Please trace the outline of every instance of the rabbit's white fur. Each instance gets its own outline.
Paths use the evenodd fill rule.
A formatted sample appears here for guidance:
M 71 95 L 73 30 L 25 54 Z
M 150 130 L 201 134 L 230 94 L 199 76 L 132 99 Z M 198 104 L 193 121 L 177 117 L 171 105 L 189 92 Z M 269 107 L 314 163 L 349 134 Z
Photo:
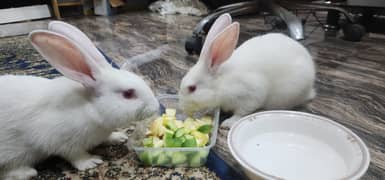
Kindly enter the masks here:
M 272 33 L 253 38 L 245 42 L 241 45 L 233 52 L 237 42 L 239 33 L 239 24 L 236 22 L 231 24 L 231 18 L 228 14 L 224 14 L 217 19 L 210 30 L 208 34 L 199 59 L 196 65 L 192 67 L 182 80 L 179 93 L 180 93 L 181 104 L 186 111 L 192 112 L 204 108 L 220 107 L 224 110 L 234 112 L 233 116 L 226 120 L 223 125 L 230 126 L 236 120 L 259 109 L 286 109 L 294 107 L 314 98 L 315 94 L 313 87 L 315 79 L 315 66 L 311 56 L 304 46 L 283 34 L 276 33 Z M 189 93 L 189 86 L 196 86 L 195 91 Z
M 107 140 L 118 142 L 124 141 L 127 137 L 116 132 L 112 133 L 116 128 L 125 126 L 131 121 L 144 119 L 157 111 L 159 104 L 148 85 L 138 76 L 130 72 L 113 68 L 109 65 L 87 37 L 79 29 L 61 22 L 55 21 L 50 24 L 50 31 L 35 31 L 30 34 L 30 39 L 34 47 L 58 70 L 67 77 L 61 77 L 53 79 L 47 79 L 39 77 L 29 76 L 4 75 L 0 77 L 0 179 L 28 179 L 38 173 L 32 168 L 35 163 L 52 155 L 58 155 L 66 159 L 75 167 L 80 170 L 90 169 L 103 162 L 100 157 L 90 155 L 87 150 Z M 134 95 L 124 99 L 123 91 L 134 90 Z

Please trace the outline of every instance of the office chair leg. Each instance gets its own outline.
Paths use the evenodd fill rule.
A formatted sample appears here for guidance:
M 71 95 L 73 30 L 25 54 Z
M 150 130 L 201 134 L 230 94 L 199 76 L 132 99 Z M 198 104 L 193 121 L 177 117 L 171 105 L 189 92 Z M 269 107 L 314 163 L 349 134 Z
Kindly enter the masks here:
M 366 31 L 364 26 L 358 21 L 357 16 L 352 13 L 346 8 L 336 6 L 332 4 L 320 3 L 315 3 L 311 2 L 307 3 L 303 2 L 293 3 L 293 1 L 287 0 L 281 0 L 278 4 L 284 7 L 288 6 L 293 8 L 292 9 L 306 10 L 319 11 L 324 11 L 328 12 L 327 21 L 324 27 L 325 32 L 330 35 L 336 35 L 337 31 L 342 28 L 344 35 L 344 39 L 350 41 L 360 41 L 363 36 L 365 35 Z M 339 19 L 341 15 L 344 16 L 345 22 L 342 26 L 339 23 Z
M 224 6 L 220 7 L 215 11 L 201 20 L 195 27 L 193 31 L 193 35 L 189 38 L 186 40 L 185 47 L 186 51 L 190 54 L 199 54 L 203 45 L 205 36 L 208 32 L 211 26 L 214 22 L 220 15 L 224 13 L 228 13 L 232 15 L 232 16 L 236 16 L 254 13 L 258 11 L 258 2 L 254 1 L 250 1 L 252 2 L 242 2 Z
M 303 25 L 301 20 L 295 15 L 293 13 L 278 5 L 272 5 L 272 13 L 277 16 L 281 18 L 286 24 L 289 31 L 290 36 L 294 39 L 296 40 L 300 40 L 304 39 Z

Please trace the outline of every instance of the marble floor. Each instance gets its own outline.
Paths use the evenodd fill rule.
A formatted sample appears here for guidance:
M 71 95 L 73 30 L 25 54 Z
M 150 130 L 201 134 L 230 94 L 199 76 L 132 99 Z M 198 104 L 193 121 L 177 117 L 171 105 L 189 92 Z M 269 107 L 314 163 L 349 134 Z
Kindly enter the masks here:
M 384 36 L 372 34 L 364 37 L 363 41 L 355 43 L 345 41 L 338 37 L 332 37 L 324 38 L 323 32 L 320 28 L 313 30 L 316 24 L 310 22 L 306 28 L 307 39 L 303 42 L 312 54 L 317 65 L 317 76 L 316 87 L 318 94 L 315 99 L 299 110 L 329 117 L 349 128 L 362 138 L 369 148 L 372 160 L 369 169 L 363 178 L 368 180 L 385 179 L 385 40 Z M 165 16 L 147 12 L 123 13 L 112 17 L 97 17 L 69 18 L 64 20 L 82 29 L 94 42 L 101 49 L 119 64 L 140 74 L 150 81 L 156 93 L 176 93 L 180 80 L 188 69 L 196 62 L 198 56 L 190 56 L 184 50 L 184 41 L 188 37 L 199 18 L 197 17 L 173 15 Z M 119 147 L 100 147 L 93 151 L 105 155 L 106 164 L 90 172 L 78 173 L 62 160 L 55 158 L 46 161 L 38 165 L 39 173 L 39 178 L 60 177 L 76 177 L 96 179 L 103 177 L 107 179 L 120 177 L 130 179 L 153 178 L 160 174 L 164 177 L 195 177 L 199 179 L 216 179 L 216 175 L 205 168 L 192 170 L 180 168 L 173 169 L 151 168 L 144 168 L 139 166 L 132 151 Z M 47 77 L 59 76 L 33 49 L 29 44 L 25 35 L 0 39 L 0 75 L 8 73 L 40 75 Z M 263 18 L 256 16 L 236 18 L 241 24 L 241 30 L 240 43 L 251 37 L 268 32 L 271 28 L 263 22 Z M 232 165 L 238 166 L 230 155 L 226 143 L 227 129 L 220 128 L 217 144 L 214 149 L 219 155 Z

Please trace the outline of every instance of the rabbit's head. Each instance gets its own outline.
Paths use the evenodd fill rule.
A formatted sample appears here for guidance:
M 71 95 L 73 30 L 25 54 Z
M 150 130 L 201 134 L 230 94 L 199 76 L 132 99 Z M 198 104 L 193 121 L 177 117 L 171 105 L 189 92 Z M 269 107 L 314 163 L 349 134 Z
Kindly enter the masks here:
M 40 54 L 55 68 L 66 77 L 82 84 L 85 88 L 84 95 L 87 100 L 84 105 L 89 108 L 81 109 L 89 111 L 104 118 L 95 118 L 98 119 L 104 119 L 102 123 L 107 127 L 115 128 L 127 124 L 128 121 L 143 119 L 158 111 L 159 104 L 152 91 L 142 78 L 130 72 L 113 68 L 93 44 L 87 36 L 74 26 L 58 21 L 54 21 L 49 24 L 49 30 L 39 30 L 31 32 L 29 36 L 31 43 Z
M 212 108 L 220 105 L 220 100 L 218 96 L 217 88 L 221 79 L 221 74 L 218 73 L 218 69 L 221 65 L 223 63 L 229 59 L 235 48 L 238 40 L 239 32 L 239 23 L 236 22 L 232 23 L 231 16 L 228 14 L 222 14 L 213 24 L 207 36 L 198 61 L 187 73 L 182 80 L 180 87 L 179 94 L 181 101 L 181 105 L 184 110 L 188 112 L 196 111 L 205 108 Z M 231 87 L 231 84 L 227 85 Z

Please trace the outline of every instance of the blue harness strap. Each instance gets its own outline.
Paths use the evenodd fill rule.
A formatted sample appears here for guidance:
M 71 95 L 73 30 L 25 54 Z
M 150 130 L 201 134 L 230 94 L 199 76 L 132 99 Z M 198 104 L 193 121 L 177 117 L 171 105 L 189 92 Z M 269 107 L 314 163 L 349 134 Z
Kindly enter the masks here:
M 109 57 L 101 50 L 98 48 L 98 49 L 100 52 L 105 58 L 108 63 L 112 65 L 112 67 L 117 68 L 115 69 L 120 69 L 120 67 Z

